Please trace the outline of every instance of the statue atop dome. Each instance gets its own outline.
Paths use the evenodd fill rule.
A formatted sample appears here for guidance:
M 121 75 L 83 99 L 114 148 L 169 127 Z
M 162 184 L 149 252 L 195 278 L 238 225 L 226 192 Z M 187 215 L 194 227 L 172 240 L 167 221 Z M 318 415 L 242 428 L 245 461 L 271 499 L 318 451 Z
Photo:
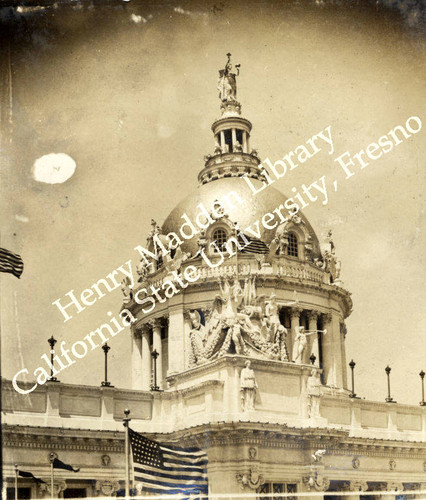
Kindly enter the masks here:
M 236 78 L 239 74 L 240 64 L 235 65 L 235 69 L 237 70 L 237 73 L 234 73 L 232 64 L 230 60 L 232 54 L 228 53 L 227 55 L 228 59 L 224 69 L 219 70 L 219 78 L 218 83 L 219 97 L 222 102 L 231 101 L 236 101 L 237 91 Z

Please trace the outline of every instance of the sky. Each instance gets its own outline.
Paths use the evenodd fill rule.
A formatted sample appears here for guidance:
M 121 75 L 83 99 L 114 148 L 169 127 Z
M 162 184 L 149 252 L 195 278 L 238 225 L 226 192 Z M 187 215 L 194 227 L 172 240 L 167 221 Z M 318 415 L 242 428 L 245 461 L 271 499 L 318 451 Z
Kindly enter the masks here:
M 418 116 L 426 125 L 424 26 L 419 8 L 403 9 L 400 2 L 365 3 L 341 2 L 174 2 L 149 4 L 133 1 L 95 6 L 89 3 L 2 11 L 2 21 L 11 31 L 0 40 L 4 49 L 10 47 L 13 133 L 11 145 L 5 138 L 1 152 L 2 197 L 0 245 L 22 255 L 26 267 L 21 279 L 1 274 L 1 375 L 9 379 L 24 366 L 31 374 L 49 348 L 46 340 L 52 335 L 70 345 L 109 319 L 108 311 L 118 314 L 123 294 L 119 288 L 66 323 L 53 302 L 73 289 L 79 293 L 130 259 L 137 264 L 136 245 L 145 244 L 152 217 L 160 224 L 180 200 L 195 190 L 204 155 L 215 149 L 210 126 L 220 113 L 216 86 L 219 69 L 225 65 L 227 51 L 241 67 L 237 90 L 244 116 L 254 124 L 250 142 L 262 158 L 278 159 L 330 125 L 337 152 L 354 154 L 412 116 Z M 322 175 L 339 181 L 339 189 L 331 194 L 327 205 L 311 204 L 304 212 L 321 240 L 332 229 L 345 287 L 351 292 L 355 310 L 347 320 L 347 360 L 356 360 L 356 393 L 369 399 L 382 400 L 386 397 L 386 364 L 392 367 L 392 395 L 399 403 L 416 404 L 420 401 L 420 369 L 425 369 L 425 257 L 424 174 L 425 128 L 346 181 L 342 170 L 325 150 L 273 185 L 289 196 L 292 188 L 318 180 Z M 116 387 L 131 387 L 129 330 L 110 340 L 109 378 Z M 97 385 L 103 380 L 103 353 L 98 349 L 59 375 L 61 382 Z M 63 183 L 49 184 L 37 175 L 36 160 L 51 153 L 70 156 L 72 175 Z M 8 90 L 3 72 L 3 101 Z M 7 50 L 3 50 L 3 67 L 7 67 Z

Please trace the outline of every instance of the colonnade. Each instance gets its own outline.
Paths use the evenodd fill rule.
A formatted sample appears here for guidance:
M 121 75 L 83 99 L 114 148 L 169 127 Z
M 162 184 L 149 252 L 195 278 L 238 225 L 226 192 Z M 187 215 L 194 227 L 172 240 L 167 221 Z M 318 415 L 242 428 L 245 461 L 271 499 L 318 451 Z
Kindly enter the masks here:
M 232 144 L 232 148 L 228 151 L 226 151 L 226 147 L 225 134 L 226 130 L 221 130 L 216 136 L 217 147 L 219 145 L 223 153 L 228 152 L 237 152 L 235 147 L 237 142 L 237 131 L 236 127 L 231 129 Z M 246 130 L 238 129 L 242 134 L 242 142 L 241 146 L 244 153 L 249 153 L 249 135 Z
M 189 334 L 191 327 L 187 310 L 182 306 L 169 308 L 168 315 L 153 319 L 133 329 L 132 334 L 132 387 L 137 390 L 150 390 L 153 379 L 154 360 L 152 354 L 155 350 L 158 354 L 155 361 L 156 366 L 157 386 L 161 389 L 165 389 L 165 376 L 181 372 L 189 368 L 189 353 L 190 349 Z M 341 317 L 337 311 L 325 313 L 313 309 L 283 308 L 289 322 L 287 326 L 288 334 L 286 339 L 289 361 L 292 361 L 293 347 L 296 334 L 296 327 L 302 325 L 311 331 L 319 329 L 327 330 L 327 334 L 321 333 L 307 336 L 307 344 L 302 359 L 302 363 L 310 365 L 310 357 L 313 352 L 318 366 L 323 369 L 323 382 L 330 387 L 347 388 L 344 340 Z M 162 334 L 165 328 L 167 341 L 163 343 Z
M 134 330 L 132 336 L 132 388 L 140 390 L 150 390 L 153 382 L 153 371 L 155 362 L 157 384 L 158 388 L 163 390 L 163 365 L 164 357 L 162 337 L 162 328 L 167 326 L 167 319 L 163 317 L 150 320 L 138 329 Z M 154 363 L 153 354 L 154 352 L 158 353 Z

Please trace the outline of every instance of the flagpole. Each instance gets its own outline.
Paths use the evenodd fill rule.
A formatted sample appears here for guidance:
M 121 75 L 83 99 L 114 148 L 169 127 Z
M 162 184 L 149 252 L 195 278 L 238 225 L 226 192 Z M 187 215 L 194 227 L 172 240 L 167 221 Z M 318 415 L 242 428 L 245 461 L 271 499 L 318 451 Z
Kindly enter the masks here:
M 15 476 L 15 500 L 18 500 L 18 464 L 14 464 Z
M 54 498 L 54 491 L 53 493 L 54 487 L 54 469 L 53 464 L 54 458 L 55 458 L 53 453 L 50 453 L 51 471 L 51 499 L 53 500 Z
M 125 498 L 129 498 L 130 494 L 129 481 L 129 430 L 128 432 L 129 427 L 129 423 L 131 419 L 129 418 L 130 410 L 125 408 L 124 412 L 125 416 L 123 419 L 123 424 L 125 428 Z

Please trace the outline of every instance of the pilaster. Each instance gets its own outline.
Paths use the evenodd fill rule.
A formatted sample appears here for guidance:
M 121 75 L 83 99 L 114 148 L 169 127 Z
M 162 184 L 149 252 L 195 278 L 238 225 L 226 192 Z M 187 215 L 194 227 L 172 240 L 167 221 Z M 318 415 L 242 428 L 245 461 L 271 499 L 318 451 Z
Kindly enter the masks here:
M 169 309 L 168 344 L 168 355 L 169 361 L 168 372 L 168 376 L 184 371 L 185 367 L 185 353 L 187 346 L 185 340 L 185 321 L 183 305 L 173 306 Z

